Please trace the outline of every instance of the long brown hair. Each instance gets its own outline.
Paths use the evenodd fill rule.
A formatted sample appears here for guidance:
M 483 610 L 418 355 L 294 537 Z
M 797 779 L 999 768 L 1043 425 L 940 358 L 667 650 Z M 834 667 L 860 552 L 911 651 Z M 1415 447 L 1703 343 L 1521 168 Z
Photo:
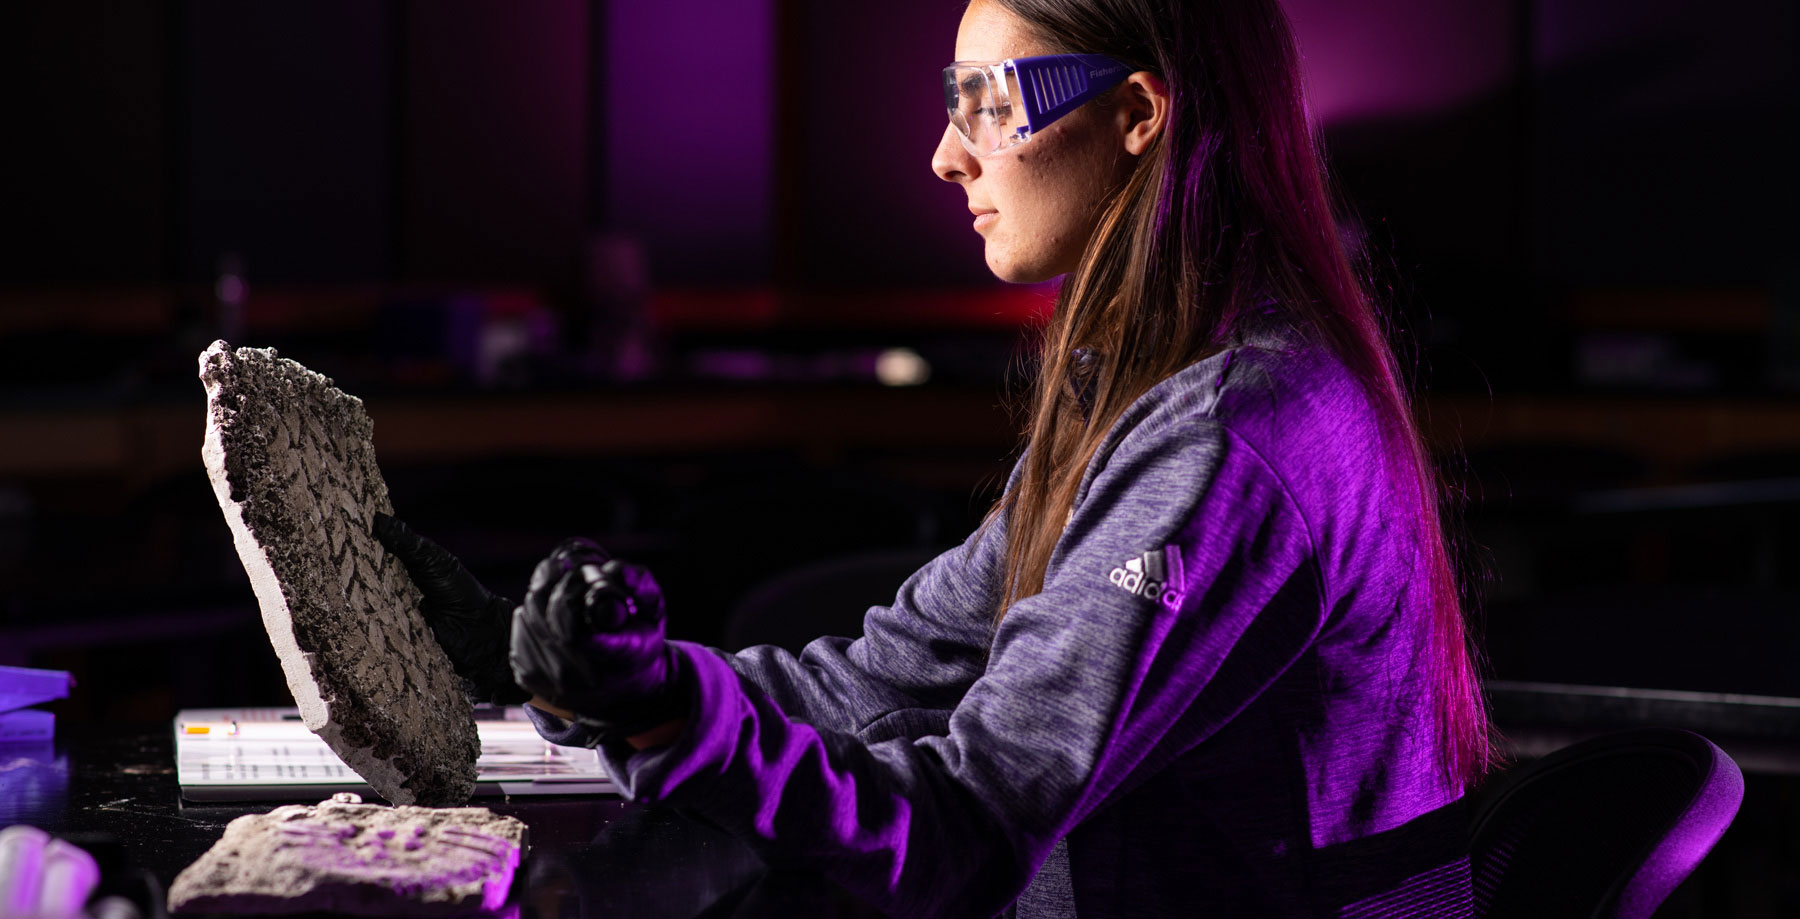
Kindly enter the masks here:
M 1170 111 L 1160 138 L 1105 206 L 1077 269 L 1066 278 L 1047 327 L 1030 406 L 1022 473 L 988 515 L 1008 518 L 1004 596 L 996 616 L 1041 590 L 1050 556 L 1064 528 L 1083 472 L 1114 422 L 1134 400 L 1179 369 L 1225 347 L 1262 303 L 1273 297 L 1301 332 L 1336 354 L 1362 384 L 1377 409 L 1394 462 L 1396 498 L 1410 507 L 1421 554 L 1418 570 L 1432 609 L 1429 657 L 1445 774 L 1464 783 L 1477 780 L 1489 762 L 1488 724 L 1463 623 L 1461 601 L 1440 515 L 1437 475 L 1411 410 L 1395 357 L 1376 309 L 1340 238 L 1320 148 L 1308 123 L 1293 33 L 1276 0 L 992 0 L 1021 19 L 1053 50 L 1105 54 L 1163 79 L 1170 93 Z

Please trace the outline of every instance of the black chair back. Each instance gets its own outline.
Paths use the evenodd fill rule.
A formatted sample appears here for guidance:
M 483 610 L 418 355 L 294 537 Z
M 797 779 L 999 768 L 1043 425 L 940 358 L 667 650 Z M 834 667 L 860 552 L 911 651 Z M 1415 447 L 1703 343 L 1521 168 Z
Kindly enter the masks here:
M 859 637 L 864 614 L 871 605 L 892 603 L 899 587 L 918 569 L 937 556 L 941 550 L 908 548 L 860 553 L 819 561 L 786 572 L 754 588 L 729 614 L 724 631 L 724 647 L 733 650 L 756 644 L 774 644 L 797 654 L 811 640 L 825 635 Z
M 1735 817 L 1743 794 L 1743 777 L 1737 764 L 1717 746 L 1693 732 L 1664 728 L 1645 728 L 1603 735 L 1568 746 L 1503 777 L 1478 806 L 1471 822 L 1471 863 L 1477 919 L 1555 919 L 1648 919 L 1712 848 Z

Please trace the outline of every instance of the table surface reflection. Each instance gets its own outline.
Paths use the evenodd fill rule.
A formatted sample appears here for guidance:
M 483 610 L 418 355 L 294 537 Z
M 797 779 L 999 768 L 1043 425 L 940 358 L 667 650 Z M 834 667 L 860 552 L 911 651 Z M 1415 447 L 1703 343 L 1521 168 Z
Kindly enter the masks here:
M 530 850 L 520 870 L 506 914 L 528 919 L 584 919 L 588 917 L 744 917 L 775 916 L 870 917 L 880 914 L 815 874 L 768 868 L 740 841 L 702 821 L 668 809 L 634 805 L 609 796 L 484 799 L 471 802 L 523 820 L 530 828 Z M 148 873 L 163 888 L 216 841 L 231 818 L 269 810 L 285 801 L 195 805 L 181 801 L 176 783 L 173 738 L 167 726 L 108 729 L 60 726 L 55 744 L 0 745 L 0 827 L 21 822 L 111 850 L 141 876 Z

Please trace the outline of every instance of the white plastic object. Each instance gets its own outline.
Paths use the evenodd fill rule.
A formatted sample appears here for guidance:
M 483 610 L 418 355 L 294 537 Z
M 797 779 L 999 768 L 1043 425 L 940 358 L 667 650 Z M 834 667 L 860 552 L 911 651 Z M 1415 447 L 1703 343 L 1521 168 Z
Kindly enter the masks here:
M 40 829 L 25 825 L 16 825 L 0 831 L 0 915 L 36 919 L 72 919 L 83 916 L 85 904 L 100 880 L 98 865 L 89 853 Z
M 96 860 L 88 852 L 61 839 L 52 839 L 45 848 L 42 880 L 38 896 L 39 914 L 45 919 L 60 919 L 83 916 L 86 903 L 101 878 Z
M 27 916 L 36 914 L 46 844 L 50 839 L 49 834 L 35 827 L 20 824 L 0 830 L 0 916 Z

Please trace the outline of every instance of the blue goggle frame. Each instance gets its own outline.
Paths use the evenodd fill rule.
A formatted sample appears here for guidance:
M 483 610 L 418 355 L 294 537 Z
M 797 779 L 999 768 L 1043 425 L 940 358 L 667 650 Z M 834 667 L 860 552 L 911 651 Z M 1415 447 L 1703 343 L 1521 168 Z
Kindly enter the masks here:
M 986 156 L 1027 141 L 1037 131 L 1119 84 L 1131 73 L 1129 66 L 1102 54 L 1059 54 L 1007 59 L 999 62 L 955 62 L 943 70 L 944 101 L 952 124 L 957 127 L 965 147 L 973 156 Z

